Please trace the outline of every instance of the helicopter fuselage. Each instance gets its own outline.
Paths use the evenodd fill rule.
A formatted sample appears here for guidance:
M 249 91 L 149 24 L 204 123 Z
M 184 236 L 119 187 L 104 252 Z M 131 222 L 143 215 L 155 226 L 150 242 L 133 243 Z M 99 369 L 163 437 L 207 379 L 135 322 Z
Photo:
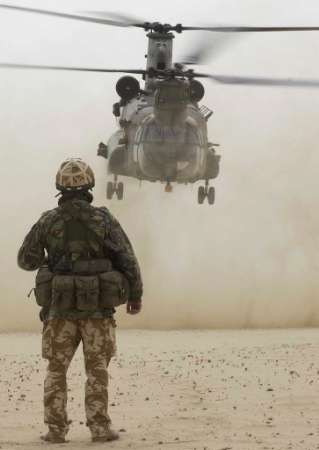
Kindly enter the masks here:
M 118 176 L 126 176 L 141 180 L 166 182 L 167 191 L 171 191 L 171 181 L 185 184 L 205 180 L 205 187 L 200 187 L 199 203 L 207 196 L 211 205 L 214 201 L 214 189 L 209 187 L 209 180 L 218 177 L 220 156 L 215 153 L 214 145 L 207 140 L 207 121 L 213 112 L 206 107 L 198 104 L 204 95 L 204 86 L 190 75 L 184 76 L 182 65 L 172 64 L 172 44 L 174 36 L 170 33 L 148 33 L 149 41 L 147 60 L 147 70 L 144 76 L 145 86 L 141 89 L 137 80 L 130 76 L 125 76 L 118 80 L 116 88 L 121 100 L 113 106 L 113 113 L 118 119 L 120 127 L 110 138 L 106 148 L 102 143 L 98 154 L 108 157 L 108 172 L 114 176 L 114 182 L 107 183 L 107 197 L 111 199 L 115 191 L 121 200 L 123 193 L 123 183 L 118 181 Z
M 119 121 L 121 128 L 111 136 L 108 143 L 109 165 L 109 171 L 116 175 L 130 176 L 142 180 L 186 183 L 206 179 L 215 178 L 218 174 L 219 159 L 207 138 L 207 117 L 197 105 L 188 99 L 189 83 L 183 80 L 171 80 L 158 82 L 155 92 L 150 95 L 144 93 L 131 100 L 123 107 Z M 207 159 L 215 162 L 210 164 L 211 170 L 207 171 Z

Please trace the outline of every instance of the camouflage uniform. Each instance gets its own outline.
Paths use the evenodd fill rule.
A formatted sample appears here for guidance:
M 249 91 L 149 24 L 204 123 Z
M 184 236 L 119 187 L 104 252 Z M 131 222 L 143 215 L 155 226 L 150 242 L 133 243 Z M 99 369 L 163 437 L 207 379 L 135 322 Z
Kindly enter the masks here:
M 42 341 L 42 355 L 49 362 L 44 387 L 44 419 L 51 432 L 64 437 L 68 431 L 68 422 L 66 409 L 67 399 L 66 373 L 73 356 L 80 342 L 82 341 L 87 379 L 85 393 L 85 403 L 87 422 L 93 437 L 103 436 L 110 422 L 107 411 L 108 397 L 107 388 L 108 380 L 107 367 L 116 350 L 115 337 L 115 322 L 113 318 L 114 309 L 97 309 L 93 311 L 80 311 L 73 309 L 60 312 L 51 307 L 42 309 L 40 316 L 44 322 Z M 92 258 L 109 258 L 115 269 L 125 275 L 130 285 L 130 301 L 140 301 L 142 294 L 142 281 L 138 264 L 129 240 L 118 222 L 105 207 L 97 208 L 83 200 L 73 199 L 63 203 L 58 207 L 43 214 L 26 237 L 18 254 L 18 265 L 25 270 L 35 270 L 46 263 L 46 250 L 49 268 L 53 269 L 56 263 L 65 257 L 66 244 L 67 223 L 75 218 L 87 224 L 87 235 L 82 239 L 80 230 L 76 239 L 72 241 L 72 258 L 76 258 L 78 250 L 80 256 L 85 241 L 86 251 Z
M 130 300 L 140 300 L 142 296 L 142 283 L 139 266 L 133 250 L 128 238 L 119 223 L 105 207 L 94 207 L 85 201 L 76 199 L 65 202 L 55 209 L 45 212 L 27 235 L 18 253 L 18 264 L 22 269 L 30 271 L 36 270 L 46 262 L 45 251 L 47 252 L 49 267 L 53 265 L 65 256 L 65 223 L 71 220 L 74 215 L 78 215 L 80 219 L 88 223 L 91 233 L 88 237 L 88 253 L 96 257 L 109 257 L 115 269 L 124 274 L 130 283 Z M 66 313 L 63 318 L 81 318 L 78 313 L 74 314 Z M 103 240 L 105 245 L 103 249 L 99 240 Z M 100 312 L 100 317 L 104 316 Z
M 66 373 L 73 356 L 82 339 L 87 379 L 85 393 L 85 403 L 87 422 L 93 436 L 103 436 L 106 428 L 110 421 L 107 411 L 108 397 L 107 387 L 108 381 L 107 367 L 111 358 L 115 352 L 115 331 L 113 319 L 87 319 L 81 320 L 51 319 L 44 324 L 42 356 L 49 361 L 46 379 L 44 385 L 44 395 L 45 421 L 51 430 L 60 435 L 65 436 L 68 431 L 68 422 L 66 410 L 67 396 Z

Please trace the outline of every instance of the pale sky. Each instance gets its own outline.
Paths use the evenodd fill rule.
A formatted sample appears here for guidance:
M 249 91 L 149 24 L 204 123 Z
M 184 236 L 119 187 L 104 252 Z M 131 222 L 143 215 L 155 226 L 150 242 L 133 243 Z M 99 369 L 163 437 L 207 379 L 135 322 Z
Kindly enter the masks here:
M 171 196 L 163 193 L 163 186 L 144 183 L 140 190 L 138 182 L 128 182 L 124 203 L 113 200 L 107 204 L 122 222 L 132 240 L 141 261 L 146 287 L 144 316 L 133 320 L 120 315 L 123 324 L 130 326 L 244 326 L 295 325 L 307 323 L 316 313 L 318 255 L 318 132 L 319 90 L 224 86 L 207 84 L 203 103 L 216 111 L 209 124 L 210 139 L 221 144 L 221 173 L 216 182 L 216 205 L 212 208 L 196 205 L 196 187 L 178 186 Z M 105 204 L 105 162 L 96 156 L 97 143 L 107 139 L 117 126 L 111 110 L 116 98 L 115 85 L 118 75 L 0 70 L 0 130 L 1 148 L 0 171 L 2 187 L 1 210 L 2 223 L 0 269 L 3 298 L 0 304 L 0 329 L 37 329 L 36 307 L 24 298 L 33 285 L 33 274 L 26 274 L 16 268 L 16 253 L 23 237 L 42 211 L 56 206 L 54 176 L 60 161 L 69 156 L 81 156 L 91 164 L 97 175 L 96 204 Z M 72 65 L 114 68 L 144 68 L 147 41 L 142 30 L 130 28 L 115 28 L 11 11 L 0 10 L 0 60 L 6 62 Z M 7 3 L 65 11 L 107 10 L 131 14 L 145 19 L 188 25 L 319 25 L 319 4 L 317 0 L 293 1 L 242 0 L 189 2 L 173 0 L 157 2 L 124 0 L 118 4 L 104 1 L 21 1 Z M 219 74 L 319 78 L 319 32 L 297 33 L 250 34 L 233 40 L 223 54 L 212 57 L 199 70 Z M 195 31 L 175 36 L 175 61 L 200 38 Z M 18 318 L 14 315 L 17 308 L 24 313 Z M 206 32 L 207 39 L 214 40 L 214 34 Z

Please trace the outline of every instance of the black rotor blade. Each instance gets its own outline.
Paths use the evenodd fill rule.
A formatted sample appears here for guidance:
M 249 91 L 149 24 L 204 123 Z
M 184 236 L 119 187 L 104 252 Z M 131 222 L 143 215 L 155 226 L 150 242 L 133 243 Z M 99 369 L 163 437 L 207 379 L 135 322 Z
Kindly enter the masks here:
M 100 24 L 110 25 L 114 26 L 123 27 L 135 26 L 143 28 L 143 25 L 139 24 L 129 24 L 122 22 L 106 19 L 81 15 L 65 13 L 61 12 L 24 7 L 16 5 L 2 4 L 1 2 L 0 8 L 4 8 L 14 10 L 31 13 L 33 13 L 52 16 L 82 21 Z
M 84 11 L 85 14 L 89 14 L 89 16 L 93 16 L 105 18 L 109 18 L 116 21 L 118 23 L 122 23 L 129 27 L 130 26 L 141 26 L 139 25 L 145 26 L 143 25 L 149 21 L 129 15 L 121 13 L 108 12 L 102 11 Z
M 231 76 L 223 75 L 213 75 L 197 73 L 193 73 L 195 78 L 207 78 L 215 82 L 228 85 L 239 85 L 262 86 L 287 87 L 319 88 L 319 80 L 309 79 L 299 79 L 301 80 L 287 78 L 287 79 L 274 78 L 252 77 Z
M 76 67 L 59 66 L 41 65 L 17 64 L 11 63 L 0 63 L 0 68 L 26 69 L 45 70 L 71 71 L 89 72 L 104 73 L 122 73 L 141 74 L 145 74 L 146 72 L 145 70 L 133 69 L 134 70 L 128 69 L 129 70 L 123 69 L 110 69 L 98 68 Z
M 228 33 L 241 32 L 245 33 L 250 32 L 285 32 L 308 31 L 318 31 L 319 27 L 309 26 L 303 27 L 305 26 L 299 27 L 262 27 L 240 26 L 224 26 L 202 27 L 184 27 L 183 25 L 182 30 L 198 30 L 219 32 Z
M 199 65 L 205 62 L 211 55 L 216 56 L 220 53 L 224 51 L 235 39 L 235 37 L 237 41 L 242 35 L 240 36 L 234 33 L 225 34 L 221 34 L 215 35 L 213 41 L 207 38 L 206 33 L 201 33 L 202 35 L 196 40 L 192 47 L 178 62 L 184 65 Z

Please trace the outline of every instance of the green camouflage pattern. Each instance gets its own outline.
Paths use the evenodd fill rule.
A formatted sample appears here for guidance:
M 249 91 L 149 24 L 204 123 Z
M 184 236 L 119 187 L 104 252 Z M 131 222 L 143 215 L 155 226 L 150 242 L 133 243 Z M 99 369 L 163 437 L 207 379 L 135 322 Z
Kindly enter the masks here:
M 56 208 L 44 213 L 31 229 L 27 235 L 18 253 L 18 264 L 21 268 L 29 271 L 36 270 L 46 263 L 47 256 L 49 267 L 53 267 L 58 261 L 65 257 L 67 251 L 66 246 L 66 228 L 65 223 L 75 218 L 85 223 L 88 229 L 87 239 L 85 243 L 85 252 L 90 254 L 94 258 L 110 258 L 114 268 L 125 275 L 130 285 L 130 301 L 137 301 L 141 300 L 143 288 L 139 265 L 130 242 L 127 236 L 119 223 L 106 207 L 94 207 L 84 200 L 73 199 L 67 201 Z M 72 254 L 79 257 L 83 256 L 83 240 L 72 239 Z M 56 315 L 51 311 L 50 318 L 54 317 L 80 319 L 85 317 L 73 310 L 72 315 Z M 101 317 L 100 313 L 95 311 L 95 317 Z M 91 315 L 86 313 L 85 318 Z
M 113 319 L 89 319 L 79 320 L 54 319 L 45 322 L 42 339 L 42 356 L 48 360 L 47 372 L 44 384 L 44 420 L 52 433 L 64 437 L 69 429 L 69 422 L 66 409 L 67 403 L 67 385 L 66 374 L 72 359 L 81 341 L 82 341 L 87 379 L 85 390 L 85 405 L 87 424 L 93 437 L 101 437 L 106 434 L 111 421 L 108 412 L 108 366 L 111 359 L 116 354 L 115 323 Z

